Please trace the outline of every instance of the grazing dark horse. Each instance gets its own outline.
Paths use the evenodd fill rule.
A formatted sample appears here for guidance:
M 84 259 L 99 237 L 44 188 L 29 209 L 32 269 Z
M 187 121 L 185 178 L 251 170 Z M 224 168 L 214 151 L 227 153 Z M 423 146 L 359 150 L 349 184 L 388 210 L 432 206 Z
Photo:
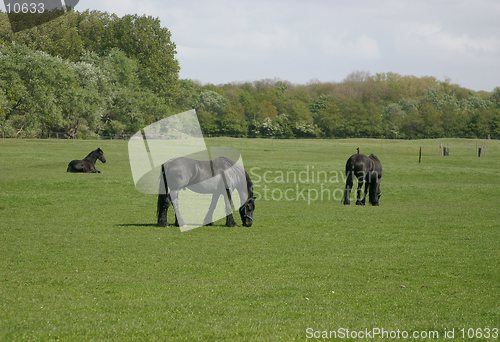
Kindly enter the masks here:
M 209 161 L 197 160 L 183 157 L 170 160 L 162 165 L 162 175 L 160 181 L 160 189 L 157 204 L 157 222 L 159 226 L 167 226 L 167 213 L 169 205 L 173 205 L 176 217 L 176 226 L 185 226 L 179 208 L 179 191 L 186 188 L 198 193 L 212 194 L 211 204 L 203 221 L 203 225 L 212 225 L 214 211 L 220 196 L 224 197 L 226 216 L 226 225 L 233 228 L 236 224 L 232 214 L 231 203 L 231 193 L 237 189 L 242 205 L 239 210 L 243 226 L 251 227 L 253 223 L 253 214 L 255 207 L 255 199 L 253 195 L 253 185 L 247 172 L 226 157 L 219 157 Z
M 102 163 L 107 163 L 103 151 L 99 148 L 98 148 L 91 152 L 82 160 L 73 160 L 69 163 L 67 168 L 67 172 L 72 172 L 95 173 L 100 173 L 100 171 L 95 168 L 95 163 L 98 158 Z
M 367 156 L 362 154 L 354 154 L 346 161 L 346 185 L 344 193 L 343 204 L 348 205 L 350 204 L 350 192 L 353 186 L 353 180 L 354 176 L 358 180 L 356 205 L 365 205 L 365 199 L 368 192 L 369 195 L 369 202 L 375 206 L 379 205 L 379 201 L 381 194 L 380 187 L 380 183 L 382 175 L 382 168 L 380 160 L 374 155 Z M 364 195 L 361 197 L 363 182 L 365 183 Z

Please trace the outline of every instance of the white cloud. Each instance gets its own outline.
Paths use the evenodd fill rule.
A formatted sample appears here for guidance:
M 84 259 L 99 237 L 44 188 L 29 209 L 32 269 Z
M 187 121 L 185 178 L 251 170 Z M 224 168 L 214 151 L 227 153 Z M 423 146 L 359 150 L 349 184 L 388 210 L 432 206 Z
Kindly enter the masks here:
M 416 38 L 411 40 L 422 40 L 434 48 L 454 53 L 487 54 L 492 54 L 500 52 L 500 38 L 493 36 L 471 36 L 468 34 L 454 34 L 444 31 L 439 25 L 423 25 L 416 28 L 414 32 Z
M 333 56 L 357 60 L 357 59 L 366 60 L 378 59 L 381 54 L 377 40 L 364 34 L 357 37 L 351 37 L 347 38 L 330 36 L 325 36 L 321 42 L 322 52 Z
M 172 32 L 172 38 L 178 47 L 178 57 L 181 67 L 181 77 L 216 83 L 277 77 L 296 82 L 306 82 L 314 77 L 324 81 L 340 80 L 354 70 L 366 70 L 372 73 L 388 71 L 419 75 L 449 76 L 452 80 L 468 87 L 490 90 L 500 85 L 500 3 L 496 0 L 452 0 L 440 2 L 428 0 L 417 1 L 403 0 L 360 1 L 232 0 L 197 1 L 191 0 L 152 0 L 134 1 L 91 0 L 80 3 L 77 8 L 105 9 L 121 15 L 127 13 L 143 13 L 159 17 L 163 25 Z

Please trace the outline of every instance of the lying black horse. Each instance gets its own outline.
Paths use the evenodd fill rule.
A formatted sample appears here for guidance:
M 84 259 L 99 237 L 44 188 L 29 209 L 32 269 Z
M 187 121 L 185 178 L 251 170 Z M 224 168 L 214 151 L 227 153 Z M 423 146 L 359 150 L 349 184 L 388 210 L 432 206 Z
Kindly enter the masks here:
M 382 168 L 380 160 L 374 155 L 367 156 L 362 154 L 354 154 L 346 161 L 346 187 L 345 187 L 343 203 L 346 205 L 350 205 L 350 192 L 353 186 L 353 178 L 356 177 L 358 181 L 356 205 L 365 205 L 365 199 L 368 192 L 369 194 L 369 202 L 375 206 L 379 205 L 379 201 L 381 194 L 380 187 L 380 183 L 382 175 Z M 361 190 L 364 182 L 365 184 L 364 194 L 361 198 Z
M 226 225 L 232 227 L 236 225 L 231 208 L 231 193 L 237 189 L 242 205 L 239 210 L 243 226 L 251 227 L 253 223 L 253 214 L 255 207 L 255 199 L 253 195 L 253 185 L 247 172 L 227 158 L 219 157 L 210 161 L 196 160 L 184 157 L 173 159 L 162 165 L 162 174 L 157 204 L 157 222 L 159 226 L 167 226 L 167 213 L 169 205 L 173 205 L 176 216 L 176 226 L 185 226 L 179 208 L 178 195 L 180 190 L 187 188 L 197 193 L 212 194 L 212 198 L 210 206 L 203 222 L 204 225 L 212 225 L 213 214 L 220 196 L 224 196 L 226 215 Z
M 98 158 L 102 163 L 107 163 L 103 151 L 99 148 L 98 148 L 91 152 L 82 160 L 73 160 L 69 163 L 67 168 L 67 172 L 73 172 L 96 173 L 100 173 L 100 171 L 95 168 L 95 163 Z

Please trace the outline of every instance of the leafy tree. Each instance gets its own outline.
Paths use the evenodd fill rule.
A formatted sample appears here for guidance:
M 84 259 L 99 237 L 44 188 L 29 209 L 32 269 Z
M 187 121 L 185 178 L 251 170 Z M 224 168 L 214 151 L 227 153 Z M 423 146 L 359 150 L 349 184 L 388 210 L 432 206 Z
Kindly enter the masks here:
M 160 22 L 158 18 L 134 15 L 127 15 L 122 18 L 113 20 L 112 30 L 114 34 L 114 47 L 117 47 L 124 51 L 128 56 L 133 57 L 138 60 L 139 73 L 142 84 L 146 86 L 153 91 L 172 100 L 177 93 L 177 83 L 179 68 L 178 62 L 174 57 L 176 52 L 175 45 L 171 40 L 171 34 L 169 30 L 161 27 Z
M 158 18 L 134 15 L 119 16 L 99 11 L 86 11 L 69 13 L 45 24 L 12 34 L 6 13 L 0 13 L 0 128 L 6 136 L 45 136 L 52 131 L 63 132 L 69 137 L 83 137 L 110 134 L 131 134 L 144 126 L 171 114 L 193 108 L 197 110 L 202 130 L 208 135 L 259 136 L 278 138 L 299 137 L 384 137 L 393 138 L 458 137 L 500 137 L 500 86 L 491 92 L 475 92 L 452 83 L 448 80 L 440 81 L 433 77 L 407 76 L 389 72 L 372 75 L 363 71 L 352 72 L 343 82 L 332 83 L 312 82 L 306 85 L 296 85 L 283 80 L 269 79 L 251 82 L 216 85 L 178 79 L 179 67 L 169 29 L 161 27 Z
M 86 62 L 69 63 L 69 65 L 76 76 L 79 86 L 69 92 L 65 92 L 65 96 L 62 102 L 63 110 L 63 126 L 67 135 L 71 137 L 84 137 L 93 135 L 100 129 L 100 120 L 107 104 L 102 85 L 107 82 L 106 75 L 103 74 L 101 70 L 93 65 Z
M 401 105 L 397 103 L 389 103 L 383 110 L 382 116 L 384 123 L 384 133 L 385 137 L 392 138 L 401 138 L 401 126 L 403 121 L 406 114 L 403 109 Z
M 253 131 L 252 134 L 256 136 L 272 138 L 289 138 L 293 136 L 293 132 L 290 123 L 286 114 L 276 116 L 275 118 L 266 118 L 260 122 L 255 121 L 252 126 Z
M 343 130 L 343 122 L 339 108 L 333 98 L 328 98 L 327 102 L 324 103 L 326 104 L 317 110 L 314 117 L 314 122 L 322 131 L 324 136 L 329 137 L 334 137 Z
M 197 107 L 197 101 L 200 95 L 201 90 L 201 86 L 190 80 L 179 80 L 179 88 L 178 95 L 175 102 L 175 107 L 182 111 L 188 110 Z
M 298 121 L 294 123 L 296 124 L 292 127 L 293 134 L 295 137 L 302 138 L 311 138 L 320 137 L 321 135 L 321 130 L 316 124 L 305 121 Z
M 197 109 L 197 114 L 200 124 L 203 133 L 208 136 L 214 136 L 219 134 L 219 126 L 216 115 L 210 112 L 203 109 L 199 109 L 198 111 Z
M 218 93 L 214 91 L 209 90 L 205 90 L 200 93 L 196 106 L 197 109 L 202 109 L 211 112 L 215 114 L 222 114 L 226 109 L 228 102 L 226 98 Z
M 219 133 L 223 135 L 230 136 L 247 136 L 247 125 L 242 112 L 237 111 L 231 108 L 230 108 L 225 112 L 219 116 L 218 121 L 219 129 Z
M 495 104 L 497 108 L 500 108 L 500 87 L 496 87 L 493 91 L 490 97 L 491 102 Z

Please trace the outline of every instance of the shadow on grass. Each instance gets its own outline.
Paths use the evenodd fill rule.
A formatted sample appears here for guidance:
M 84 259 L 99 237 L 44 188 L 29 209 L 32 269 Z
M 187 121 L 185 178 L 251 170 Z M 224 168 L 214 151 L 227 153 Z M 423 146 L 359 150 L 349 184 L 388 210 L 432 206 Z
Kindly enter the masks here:
M 136 227 L 160 227 L 156 224 L 152 223 L 127 223 L 125 224 L 117 224 L 114 226 L 123 227 L 121 228 Z
M 168 226 L 161 227 L 154 223 L 123 223 L 121 224 L 116 224 L 115 226 L 123 228 L 142 227 L 166 228 L 179 228 L 173 224 L 169 224 Z M 198 227 L 199 228 L 238 228 L 238 226 L 234 227 L 228 227 L 224 224 L 215 224 L 210 226 Z

